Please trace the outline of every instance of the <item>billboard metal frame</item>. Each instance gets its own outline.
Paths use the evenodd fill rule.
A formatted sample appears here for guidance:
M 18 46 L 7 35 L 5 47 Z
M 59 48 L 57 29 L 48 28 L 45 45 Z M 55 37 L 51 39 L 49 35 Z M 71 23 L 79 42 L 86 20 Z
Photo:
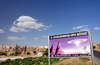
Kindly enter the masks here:
M 89 29 L 88 31 L 89 35 L 89 39 L 91 50 L 91 54 L 93 65 L 95 65 L 94 56 L 93 50 L 93 46 L 92 42 L 91 33 Z

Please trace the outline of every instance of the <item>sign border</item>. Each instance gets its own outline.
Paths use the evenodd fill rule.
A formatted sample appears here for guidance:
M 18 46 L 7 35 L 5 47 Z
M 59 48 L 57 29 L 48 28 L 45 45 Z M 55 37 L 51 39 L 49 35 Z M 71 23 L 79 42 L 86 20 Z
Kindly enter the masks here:
M 93 44 L 92 44 L 91 33 L 90 33 L 90 30 L 87 30 L 86 32 L 88 32 L 89 42 L 90 43 L 91 56 L 79 56 L 79 57 L 92 57 L 92 62 L 93 62 L 93 65 L 95 65 L 95 61 L 94 61 Z M 48 36 L 48 60 L 49 60 L 49 65 L 50 65 L 50 58 L 67 58 L 67 57 L 50 57 L 50 39 L 49 38 L 50 36 L 54 36 L 54 35 L 50 35 L 50 36 Z M 78 32 L 71 32 L 71 33 L 78 33 Z M 70 33 L 63 33 L 63 34 L 70 34 Z M 79 32 L 85 32 L 85 31 L 79 31 Z M 58 34 L 58 35 L 62 35 L 62 34 Z M 56 34 L 57 35 L 57 34 Z

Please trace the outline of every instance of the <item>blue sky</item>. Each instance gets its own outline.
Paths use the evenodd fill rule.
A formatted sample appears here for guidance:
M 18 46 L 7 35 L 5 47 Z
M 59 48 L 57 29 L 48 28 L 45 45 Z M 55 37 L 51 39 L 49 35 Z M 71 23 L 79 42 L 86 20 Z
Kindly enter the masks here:
M 0 44 L 13 45 L 17 45 L 15 44 L 22 45 L 40 45 L 38 46 L 44 45 L 48 45 L 48 40 L 47 36 L 50 35 L 55 34 L 66 33 L 78 31 L 87 30 L 91 30 L 92 40 L 95 40 L 96 42 L 100 42 L 100 7 L 100 1 L 98 0 L 0 0 Z

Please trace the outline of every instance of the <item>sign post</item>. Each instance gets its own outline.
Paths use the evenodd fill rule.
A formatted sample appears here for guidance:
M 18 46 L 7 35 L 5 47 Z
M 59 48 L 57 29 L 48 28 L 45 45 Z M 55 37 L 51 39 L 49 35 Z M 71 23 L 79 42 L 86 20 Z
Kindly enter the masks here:
M 81 32 L 76 32 L 63 34 L 53 35 L 48 36 L 48 41 L 49 39 L 48 44 L 48 53 L 49 57 L 48 55 L 49 59 L 48 58 L 49 61 L 49 65 L 50 65 L 50 58 L 54 58 L 65 57 L 91 57 L 92 56 L 93 61 L 93 65 L 95 65 L 94 60 L 93 49 L 91 39 L 90 31 L 79 31 Z

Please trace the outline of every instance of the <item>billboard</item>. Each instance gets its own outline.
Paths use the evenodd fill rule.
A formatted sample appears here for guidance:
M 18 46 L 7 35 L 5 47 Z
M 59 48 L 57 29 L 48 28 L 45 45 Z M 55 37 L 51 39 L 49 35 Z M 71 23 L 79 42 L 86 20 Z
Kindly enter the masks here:
M 57 57 L 82 57 L 91 56 L 91 49 L 92 47 L 90 42 L 90 38 L 89 34 L 91 34 L 87 31 L 81 31 L 79 32 L 67 33 L 65 34 L 51 35 L 47 38 L 49 38 L 49 48 L 48 46 L 49 50 L 48 48 L 49 52 L 48 50 L 49 56 L 50 58 L 54 57 L 52 58 Z

